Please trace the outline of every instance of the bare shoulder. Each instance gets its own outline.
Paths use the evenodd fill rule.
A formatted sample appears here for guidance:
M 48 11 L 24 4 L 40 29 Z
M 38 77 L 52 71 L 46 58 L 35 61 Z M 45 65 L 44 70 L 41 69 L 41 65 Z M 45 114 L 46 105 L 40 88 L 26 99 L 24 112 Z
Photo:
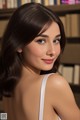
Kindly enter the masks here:
M 60 88 L 65 89 L 65 87 L 69 87 L 69 85 L 67 81 L 64 77 L 57 73 L 53 73 L 55 74 L 51 74 L 48 79 L 49 79 L 49 80 L 48 84 L 52 86 L 52 88 L 55 88 L 58 89 L 56 88 L 60 89 L 58 88 L 62 89 Z
M 57 73 L 53 74 L 51 74 L 48 79 L 48 85 L 47 83 L 48 88 L 47 86 L 49 93 L 49 94 L 51 98 L 51 104 L 53 107 L 57 112 L 62 119 L 67 120 L 76 120 L 74 119 L 79 120 L 80 118 L 80 110 L 79 110 L 77 105 L 75 101 L 73 93 L 66 79 L 62 76 Z
M 73 93 L 68 82 L 67 81 L 64 77 L 57 73 L 54 74 L 51 74 L 48 79 L 48 83 L 49 89 L 52 94 L 53 100 L 54 98 L 55 97 L 55 99 L 61 99 L 59 98 L 64 99 L 64 96 L 66 100 L 66 97 L 67 97 L 74 98 Z M 66 96 L 64 95 L 66 94 Z M 54 96 L 54 95 L 55 95 L 55 96 Z

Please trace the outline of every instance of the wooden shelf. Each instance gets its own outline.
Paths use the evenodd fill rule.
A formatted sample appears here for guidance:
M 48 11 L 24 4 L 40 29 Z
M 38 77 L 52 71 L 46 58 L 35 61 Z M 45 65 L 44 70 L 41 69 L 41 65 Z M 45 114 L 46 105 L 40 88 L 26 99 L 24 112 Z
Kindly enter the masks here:
M 66 14 L 79 13 L 80 15 L 80 4 L 72 5 L 66 5 L 62 4 L 64 5 L 56 5 L 52 6 L 54 5 L 48 6 L 46 6 L 55 12 L 59 15 L 61 15 L 61 16 Z M 16 9 L 0 9 L 0 19 L 9 19 L 12 14 Z
M 49 8 L 55 12 L 59 15 L 61 15 L 61 16 L 65 14 L 79 13 L 80 13 L 80 4 L 75 4 L 77 5 L 53 5 L 55 6 L 51 5 L 53 6 L 48 6 L 48 8 Z
M 80 108 L 80 85 L 75 85 L 71 84 L 70 86 L 73 92 L 75 99 L 76 102 L 79 108 Z
M 71 44 L 69 43 L 73 44 L 72 43 L 76 44 L 80 44 L 80 37 L 67 37 L 67 43 Z
M 5 19 L 9 19 L 10 18 L 12 14 L 16 9 L 0 9 L 0 20 Z
M 80 85 L 70 84 L 70 86 L 73 92 L 76 93 L 80 93 Z

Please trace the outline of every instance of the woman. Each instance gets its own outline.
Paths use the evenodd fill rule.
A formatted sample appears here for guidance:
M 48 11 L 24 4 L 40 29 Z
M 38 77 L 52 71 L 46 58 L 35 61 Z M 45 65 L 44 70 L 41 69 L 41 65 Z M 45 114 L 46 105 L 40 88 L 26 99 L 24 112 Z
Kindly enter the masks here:
M 40 4 L 34 3 L 29 3 L 22 6 L 15 11 L 10 20 L 8 24 L 2 40 L 1 54 L 0 83 L 2 87 L 1 88 L 1 94 L 4 96 L 11 96 L 11 100 L 9 97 L 8 108 L 11 107 L 12 113 L 12 118 L 9 119 L 11 120 L 13 117 L 13 120 L 61 120 L 80 120 L 80 113 L 74 99 L 73 94 L 66 80 L 61 76 L 57 73 L 57 71 L 59 64 L 61 53 L 63 52 L 66 40 L 64 31 L 62 23 L 58 17 L 55 13 L 47 8 Z

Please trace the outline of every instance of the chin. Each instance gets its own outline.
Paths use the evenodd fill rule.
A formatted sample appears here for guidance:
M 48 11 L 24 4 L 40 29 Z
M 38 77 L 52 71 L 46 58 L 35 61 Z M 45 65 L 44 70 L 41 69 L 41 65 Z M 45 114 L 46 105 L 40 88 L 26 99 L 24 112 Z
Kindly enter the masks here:
M 42 71 L 48 71 L 52 69 L 53 67 L 54 66 L 49 67 L 48 65 L 48 67 L 44 67 L 43 66 Z

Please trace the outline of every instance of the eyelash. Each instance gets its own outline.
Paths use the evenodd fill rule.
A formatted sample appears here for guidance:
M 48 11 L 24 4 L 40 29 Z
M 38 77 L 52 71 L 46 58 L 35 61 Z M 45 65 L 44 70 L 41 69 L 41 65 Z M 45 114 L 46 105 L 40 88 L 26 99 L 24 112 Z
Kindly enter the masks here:
M 44 39 L 38 39 L 40 40 L 35 41 L 40 44 L 43 44 L 47 41 Z
M 44 39 L 40 39 L 36 41 L 37 43 L 42 44 L 46 43 L 46 40 Z M 60 39 L 59 38 L 54 40 L 53 39 L 53 43 L 57 44 L 60 43 Z
M 52 42 L 57 44 L 60 43 L 60 39 L 57 39 Z

